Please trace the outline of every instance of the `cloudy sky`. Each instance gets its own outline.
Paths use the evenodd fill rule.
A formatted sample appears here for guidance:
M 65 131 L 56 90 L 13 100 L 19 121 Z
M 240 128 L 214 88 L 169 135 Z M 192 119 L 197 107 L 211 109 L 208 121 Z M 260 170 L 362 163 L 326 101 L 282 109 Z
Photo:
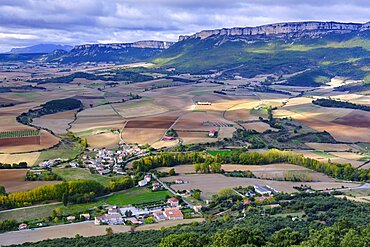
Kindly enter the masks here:
M 73 45 L 87 43 L 129 42 L 150 39 L 174 41 L 182 34 L 191 34 L 206 29 L 212 29 L 226 27 L 263 25 L 276 22 L 313 20 L 355 22 L 370 22 L 370 5 L 369 0 L 0 0 L 0 52 L 8 51 L 13 47 L 20 47 L 42 43 L 56 43 Z

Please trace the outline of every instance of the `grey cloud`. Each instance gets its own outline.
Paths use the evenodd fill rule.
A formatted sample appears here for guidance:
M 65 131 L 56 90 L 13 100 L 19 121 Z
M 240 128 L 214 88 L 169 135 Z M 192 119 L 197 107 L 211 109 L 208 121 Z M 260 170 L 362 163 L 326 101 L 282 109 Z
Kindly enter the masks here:
M 367 0 L 298 0 L 186 0 L 0 0 L 0 51 L 5 51 L 13 47 L 24 46 L 39 43 L 55 43 L 76 44 L 100 42 L 129 42 L 137 40 L 150 39 L 175 40 L 179 34 L 189 34 L 206 29 L 239 26 L 252 26 L 278 22 L 311 20 L 357 22 L 369 22 L 370 4 Z

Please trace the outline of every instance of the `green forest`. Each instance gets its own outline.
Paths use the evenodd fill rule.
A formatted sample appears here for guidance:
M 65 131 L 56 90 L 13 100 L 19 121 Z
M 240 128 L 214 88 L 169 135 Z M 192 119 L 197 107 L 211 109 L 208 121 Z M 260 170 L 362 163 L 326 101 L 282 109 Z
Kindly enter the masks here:
M 34 110 L 32 109 L 25 113 L 23 113 L 17 117 L 17 121 L 26 125 L 30 124 L 31 123 L 33 118 L 41 117 L 41 116 L 65 111 L 79 109 L 77 110 L 82 109 L 83 106 L 81 101 L 77 99 L 71 98 L 67 98 L 63 99 L 60 99 L 48 101 L 39 108 Z
M 118 70 L 114 70 L 111 74 L 107 75 L 91 74 L 92 73 L 80 72 L 76 72 L 68 75 L 43 79 L 37 79 L 29 81 L 31 82 L 37 82 L 38 84 L 55 83 L 71 83 L 74 79 L 81 78 L 88 80 L 92 80 L 113 81 L 123 81 L 136 82 L 145 81 L 153 79 L 153 77 L 147 75 L 143 75 L 139 73 L 131 71 Z

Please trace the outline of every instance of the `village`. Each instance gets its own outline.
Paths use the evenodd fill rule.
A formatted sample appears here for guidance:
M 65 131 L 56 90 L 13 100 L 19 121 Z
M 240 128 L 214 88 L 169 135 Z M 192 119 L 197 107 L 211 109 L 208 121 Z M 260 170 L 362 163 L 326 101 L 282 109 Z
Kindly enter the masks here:
M 109 150 L 105 148 L 101 149 L 94 149 L 93 151 L 97 152 L 94 158 L 87 155 L 82 156 L 82 161 L 84 166 L 101 175 L 106 175 L 112 173 L 112 172 L 118 174 L 123 175 L 127 174 L 123 171 L 122 166 L 123 162 L 127 161 L 130 159 L 146 155 L 147 151 L 139 146 L 133 145 L 121 145 L 119 149 L 114 151 L 113 150 Z
M 95 174 L 106 175 L 114 173 L 121 175 L 127 175 L 122 168 L 123 163 L 135 158 L 147 155 L 147 151 L 139 145 L 127 145 L 123 144 L 116 150 L 111 150 L 104 148 L 101 149 L 95 148 L 91 151 L 95 155 L 83 155 L 80 161 L 74 160 L 69 162 L 64 159 L 58 158 L 45 161 L 39 163 L 39 168 L 50 168 L 67 162 L 69 163 L 64 167 L 69 168 L 78 168 L 80 167 L 89 168 L 91 172 Z
M 152 207 L 140 208 L 133 206 L 122 207 L 112 206 L 108 206 L 107 213 L 102 216 L 95 217 L 94 225 L 123 225 L 127 224 L 132 225 L 140 225 L 145 223 L 147 224 L 169 220 L 180 220 L 184 219 L 184 215 L 181 210 L 181 206 L 177 198 L 168 198 L 165 207 Z

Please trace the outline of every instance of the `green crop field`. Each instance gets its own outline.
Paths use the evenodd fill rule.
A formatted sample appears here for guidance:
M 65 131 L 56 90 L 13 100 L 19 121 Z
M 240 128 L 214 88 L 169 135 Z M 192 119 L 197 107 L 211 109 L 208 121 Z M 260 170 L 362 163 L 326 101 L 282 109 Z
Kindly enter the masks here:
M 55 173 L 67 181 L 76 180 L 93 180 L 98 182 L 102 184 L 103 185 L 108 185 L 109 182 L 112 177 L 107 176 L 103 176 L 96 174 L 91 174 L 89 170 L 83 169 L 74 169 L 68 168 L 62 169 L 58 168 L 54 168 L 53 171 Z
M 40 131 L 38 130 L 18 130 L 16 131 L 12 131 L 0 132 L 0 139 L 7 138 L 12 138 L 25 137 L 36 136 L 40 135 Z
M 63 143 L 59 145 L 50 149 L 41 152 L 41 153 L 35 164 L 37 164 L 46 160 L 54 159 L 58 158 L 65 159 L 73 159 L 83 151 L 82 146 L 76 143 Z
M 166 196 L 171 196 L 170 192 L 166 191 L 159 191 L 153 192 L 146 188 L 133 188 L 122 193 L 114 195 L 106 200 L 108 202 L 107 203 L 119 206 L 139 204 L 150 203 L 152 202 L 163 201 L 166 199 Z

